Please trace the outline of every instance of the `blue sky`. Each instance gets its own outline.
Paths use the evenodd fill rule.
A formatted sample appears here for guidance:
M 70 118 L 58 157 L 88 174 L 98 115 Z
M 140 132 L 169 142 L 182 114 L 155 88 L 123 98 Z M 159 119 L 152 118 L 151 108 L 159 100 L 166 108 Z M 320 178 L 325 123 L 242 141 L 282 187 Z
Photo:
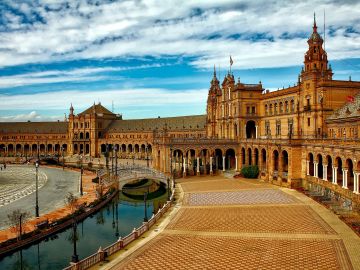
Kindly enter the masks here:
M 110 1 L 90 0 L 68 1 L 52 0 L 22 1 L 0 0 L 0 121 L 27 121 L 63 120 L 72 102 L 77 114 L 98 101 L 110 109 L 114 106 L 114 112 L 123 114 L 124 119 L 197 114 L 205 114 L 205 104 L 214 64 L 221 81 L 229 67 L 229 54 L 234 59 L 233 72 L 235 77 L 246 83 L 256 83 L 262 81 L 264 88 L 273 90 L 295 84 L 307 46 L 306 41 L 312 30 L 313 12 L 317 13 L 319 32 L 323 35 L 323 14 L 326 10 L 326 50 L 335 75 L 333 79 L 348 80 L 350 75 L 353 80 L 360 80 L 360 1 L 253 1 L 249 0 L 197 1 Z

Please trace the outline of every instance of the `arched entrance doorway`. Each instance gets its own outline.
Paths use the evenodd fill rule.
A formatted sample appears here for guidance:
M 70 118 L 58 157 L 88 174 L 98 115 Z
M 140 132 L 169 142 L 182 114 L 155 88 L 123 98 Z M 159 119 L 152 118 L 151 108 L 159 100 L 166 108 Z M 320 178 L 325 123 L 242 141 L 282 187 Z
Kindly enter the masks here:
M 235 169 L 236 167 L 235 161 L 236 163 L 235 156 L 235 150 L 233 149 L 228 149 L 226 152 L 225 167 L 226 169 L 231 170 Z

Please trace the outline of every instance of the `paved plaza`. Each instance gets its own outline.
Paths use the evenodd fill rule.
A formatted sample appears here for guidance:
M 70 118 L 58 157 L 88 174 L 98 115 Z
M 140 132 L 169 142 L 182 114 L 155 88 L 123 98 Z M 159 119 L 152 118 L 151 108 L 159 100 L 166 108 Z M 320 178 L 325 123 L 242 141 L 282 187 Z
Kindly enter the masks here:
M 0 229 L 3 229 L 9 226 L 7 215 L 13 211 L 13 210 L 20 209 L 29 213 L 30 217 L 34 217 L 35 211 L 35 169 L 30 165 L 9 165 L 6 170 L 1 172 L 0 180 L 2 184 L 0 184 L 0 201 L 4 202 L 0 207 Z M 78 191 L 79 179 L 80 174 L 76 172 L 67 170 L 63 170 L 60 168 L 52 168 L 41 166 L 39 169 L 40 182 L 39 197 L 39 203 L 40 215 L 43 215 L 52 211 L 65 205 L 65 197 L 68 192 L 73 192 L 75 195 Z
M 36 191 L 36 185 L 34 180 L 36 176 L 36 172 L 35 168 L 28 166 L 8 166 L 7 169 L 0 170 L 0 207 L 8 204 L 24 197 Z M 40 190 L 45 184 L 47 180 L 46 174 L 42 172 L 38 172 L 38 186 Z
M 175 207 L 164 222 L 164 229 L 154 237 L 147 239 L 145 244 L 139 243 L 137 249 L 126 251 L 131 254 L 126 257 L 120 254 L 109 258 L 109 262 L 94 268 L 99 269 L 123 269 L 130 270 L 151 269 L 279 269 L 325 269 L 360 269 L 360 260 L 359 256 L 360 240 L 358 236 L 334 214 L 324 207 L 297 191 L 274 186 L 254 180 L 236 179 L 229 179 L 219 176 L 213 177 L 195 177 L 179 180 L 178 187 L 181 207 Z

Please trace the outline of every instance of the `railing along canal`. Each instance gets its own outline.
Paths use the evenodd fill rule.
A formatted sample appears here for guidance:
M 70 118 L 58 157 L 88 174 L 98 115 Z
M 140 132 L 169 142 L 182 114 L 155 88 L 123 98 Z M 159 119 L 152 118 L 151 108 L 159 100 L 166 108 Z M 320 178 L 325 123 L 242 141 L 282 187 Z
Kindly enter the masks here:
M 115 242 L 107 247 L 103 249 L 100 247 L 97 253 L 93 254 L 89 257 L 85 258 L 77 263 L 71 263 L 71 265 L 63 269 L 66 270 L 82 270 L 87 269 L 91 267 L 100 262 L 104 261 L 109 256 L 123 249 L 132 242 L 148 231 L 164 214 L 170 207 L 174 197 L 174 190 L 173 190 L 169 201 L 154 215 L 151 218 L 148 222 L 144 222 L 139 228 L 135 228 L 131 233 L 126 236 L 122 238 L 121 237 Z

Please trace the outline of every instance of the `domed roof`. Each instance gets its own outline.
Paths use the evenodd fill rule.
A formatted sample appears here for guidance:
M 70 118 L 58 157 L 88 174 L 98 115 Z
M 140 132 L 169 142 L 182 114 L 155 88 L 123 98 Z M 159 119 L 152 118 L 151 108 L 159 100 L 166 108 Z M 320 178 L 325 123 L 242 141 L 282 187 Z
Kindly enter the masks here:
M 322 38 L 317 31 L 316 19 L 315 18 L 315 14 L 314 12 L 314 17 L 313 32 L 309 38 L 308 43 L 315 43 L 322 42 L 323 40 Z

